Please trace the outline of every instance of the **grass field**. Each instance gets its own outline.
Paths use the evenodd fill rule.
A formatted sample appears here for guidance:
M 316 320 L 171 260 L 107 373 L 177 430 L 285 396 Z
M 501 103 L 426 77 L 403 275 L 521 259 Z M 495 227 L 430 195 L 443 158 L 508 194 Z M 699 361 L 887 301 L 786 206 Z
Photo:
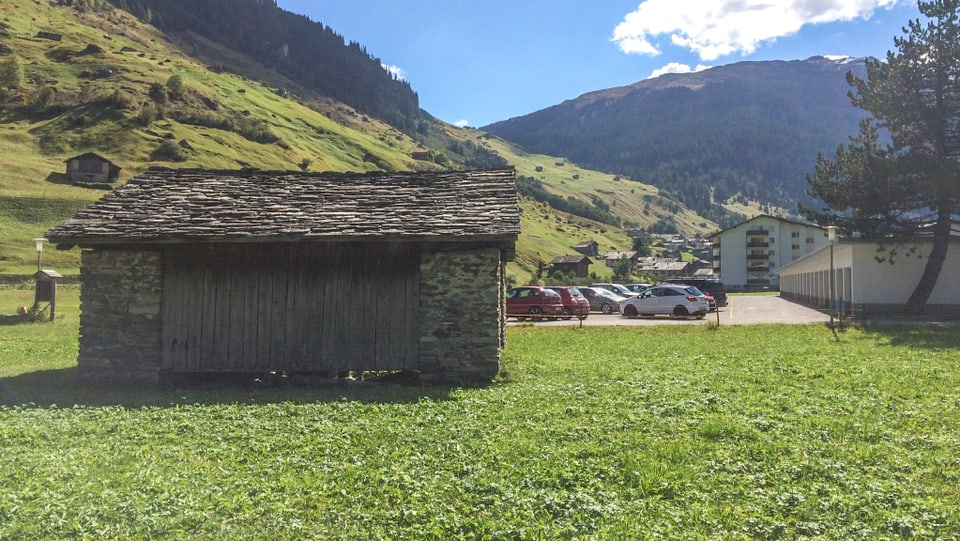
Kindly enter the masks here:
M 960 333 L 945 327 L 897 327 L 846 330 L 837 339 L 823 326 L 767 326 L 603 328 L 510 327 L 502 379 L 489 387 L 472 389 L 367 384 L 304 388 L 209 386 L 163 390 L 83 386 L 76 377 L 77 289 L 60 288 L 57 322 L 0 327 L 0 507 L 0 539 L 941 539 L 960 538 Z M 32 289 L 0 289 L 0 314 L 32 301 Z

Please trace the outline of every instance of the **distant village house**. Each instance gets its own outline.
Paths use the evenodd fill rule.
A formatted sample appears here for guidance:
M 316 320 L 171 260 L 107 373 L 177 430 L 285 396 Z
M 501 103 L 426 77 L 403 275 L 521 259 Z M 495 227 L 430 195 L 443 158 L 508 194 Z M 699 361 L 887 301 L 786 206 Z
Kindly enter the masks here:
M 596 257 L 599 255 L 599 244 L 595 241 L 585 241 L 574 246 L 573 249 L 579 253 L 585 255 L 585 256 Z
M 567 275 L 571 275 L 582 278 L 587 277 L 589 273 L 589 268 L 591 261 L 589 257 L 582 255 L 565 255 L 552 259 L 550 273 L 562 273 Z
M 114 164 L 109 160 L 95 153 L 87 153 L 82 155 L 71 158 L 66 161 L 66 175 L 68 180 L 75 183 L 80 182 L 85 182 L 108 183 L 116 181 L 119 177 L 121 168 Z
M 635 251 L 613 251 L 605 254 L 604 256 L 606 267 L 615 268 L 620 262 L 620 261 L 625 259 L 629 261 L 631 268 L 636 266 L 639 256 L 639 252 Z
M 662 280 L 687 276 L 693 271 L 690 262 L 680 261 L 675 259 L 654 257 L 645 257 L 639 259 L 637 263 L 634 267 L 635 271 L 644 275 L 657 277 Z
M 62 41 L 62 35 L 57 33 L 42 31 L 38 31 L 36 35 L 37 38 L 46 39 L 56 41 Z

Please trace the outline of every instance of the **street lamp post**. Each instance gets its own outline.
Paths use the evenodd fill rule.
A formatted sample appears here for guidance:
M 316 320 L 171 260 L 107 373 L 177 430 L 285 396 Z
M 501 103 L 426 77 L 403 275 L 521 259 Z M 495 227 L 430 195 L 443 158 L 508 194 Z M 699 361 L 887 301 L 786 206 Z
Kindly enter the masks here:
M 37 272 L 40 272 L 41 268 L 41 256 L 43 248 L 43 243 L 47 241 L 45 238 L 33 238 L 37 254 Z
M 832 329 L 834 325 L 834 314 L 836 307 L 835 273 L 834 268 L 834 246 L 836 239 L 836 226 L 827 226 L 827 230 L 829 247 L 829 262 L 830 268 L 829 273 L 830 305 L 829 309 L 830 313 L 830 325 Z

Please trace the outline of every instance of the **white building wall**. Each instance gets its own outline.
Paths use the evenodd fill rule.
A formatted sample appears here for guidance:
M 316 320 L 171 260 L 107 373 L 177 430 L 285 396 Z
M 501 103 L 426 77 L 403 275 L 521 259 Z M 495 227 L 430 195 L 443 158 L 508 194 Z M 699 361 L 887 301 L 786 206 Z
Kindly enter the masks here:
M 720 277 L 728 288 L 736 289 L 750 286 L 749 280 L 751 276 L 768 280 L 769 284 L 760 284 L 776 290 L 779 286 L 779 269 L 825 245 L 827 241 L 824 229 L 818 226 L 798 223 L 770 216 L 759 216 L 727 229 L 716 236 L 720 241 L 720 249 L 714 251 L 720 254 Z M 748 271 L 751 263 L 768 266 L 765 271 Z M 761 229 L 768 231 L 763 237 L 755 236 L 748 236 L 747 232 Z M 766 259 L 747 259 L 750 253 L 767 255 Z M 764 241 L 765 246 L 748 246 L 749 240 Z
M 894 312 L 907 301 L 923 272 L 932 246 L 930 242 L 911 243 L 898 248 L 898 253 L 892 265 L 888 259 L 889 250 L 878 252 L 878 245 L 872 242 L 844 239 L 834 245 L 834 260 L 835 298 L 844 301 L 842 308 L 848 310 L 861 308 L 869 312 Z M 785 267 L 780 270 L 781 294 L 786 297 L 829 308 L 830 248 L 826 246 L 820 250 Z M 927 304 L 931 312 L 957 311 L 960 307 L 960 280 L 957 275 L 960 264 L 960 238 L 951 243 L 938 281 Z

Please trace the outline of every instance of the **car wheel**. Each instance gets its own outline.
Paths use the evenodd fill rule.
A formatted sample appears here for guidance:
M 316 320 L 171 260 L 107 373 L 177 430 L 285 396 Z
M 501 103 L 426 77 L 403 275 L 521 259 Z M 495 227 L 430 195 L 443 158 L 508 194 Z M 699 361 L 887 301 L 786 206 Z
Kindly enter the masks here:
M 542 321 L 542 308 L 535 306 L 530 308 L 529 312 L 533 321 Z
M 614 311 L 612 305 L 608 304 L 603 304 L 601 310 L 602 314 L 610 314 Z
M 566 307 L 564 307 L 562 313 L 562 319 L 567 320 L 571 320 L 572 318 L 572 312 L 570 308 Z
M 674 309 L 673 314 L 677 317 L 685 317 L 689 316 L 689 312 L 685 307 L 681 305 L 677 305 Z
M 638 315 L 637 309 L 633 306 L 629 305 L 624 308 L 624 310 L 623 315 L 629 317 L 634 317 Z

